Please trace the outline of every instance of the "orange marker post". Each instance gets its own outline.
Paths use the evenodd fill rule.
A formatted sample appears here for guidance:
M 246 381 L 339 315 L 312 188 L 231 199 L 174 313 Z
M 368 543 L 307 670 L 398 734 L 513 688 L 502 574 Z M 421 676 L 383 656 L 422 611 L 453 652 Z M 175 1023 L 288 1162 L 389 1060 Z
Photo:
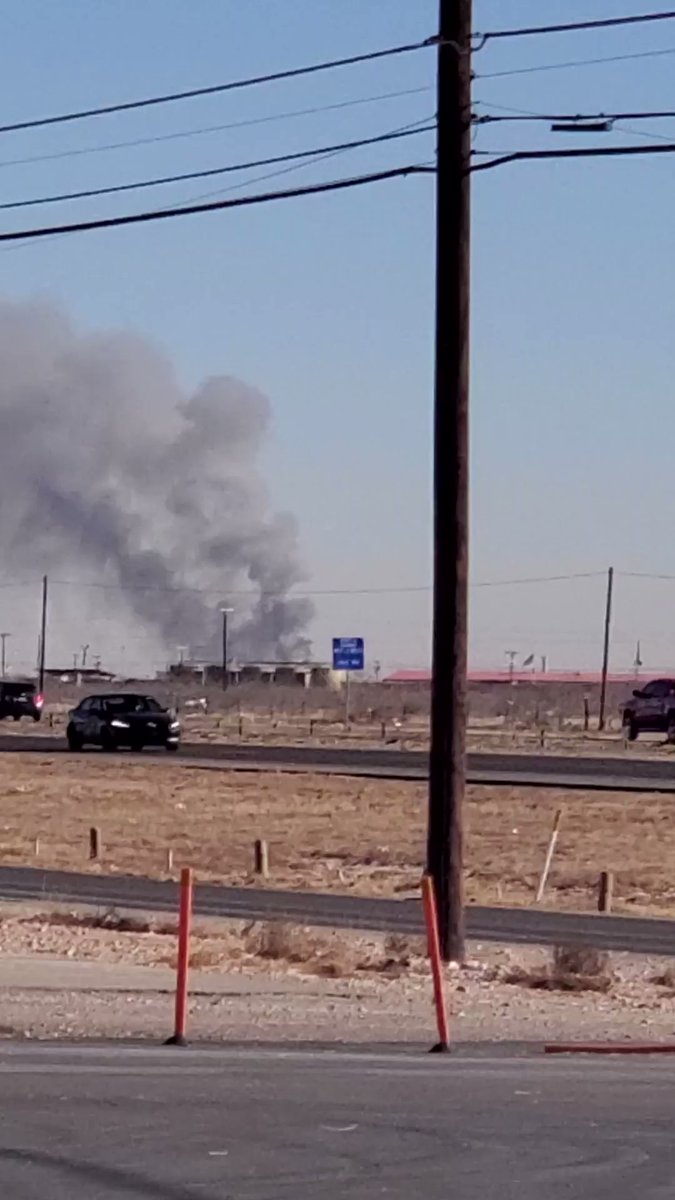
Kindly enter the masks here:
M 173 1036 L 167 1040 L 166 1045 L 183 1046 L 187 1044 L 186 1036 L 188 1003 L 188 985 L 191 926 L 193 899 L 193 877 L 191 868 L 182 868 L 180 880 L 180 897 L 177 974 L 175 1006 L 175 1026 Z
M 428 945 L 428 950 L 432 973 L 434 998 L 439 1042 L 432 1047 L 432 1053 L 448 1053 L 450 1048 L 448 1023 L 439 935 L 436 899 L 432 876 L 425 874 L 422 879 L 422 894 Z

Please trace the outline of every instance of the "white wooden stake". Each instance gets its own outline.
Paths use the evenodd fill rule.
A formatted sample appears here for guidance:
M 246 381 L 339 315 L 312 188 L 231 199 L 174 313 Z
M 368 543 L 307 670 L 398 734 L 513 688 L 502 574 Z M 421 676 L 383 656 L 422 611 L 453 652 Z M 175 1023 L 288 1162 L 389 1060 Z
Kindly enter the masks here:
M 536 903 L 540 903 L 543 897 L 550 870 L 561 823 L 563 810 L 559 808 L 556 812 L 547 850 L 546 856 L 536 896 Z

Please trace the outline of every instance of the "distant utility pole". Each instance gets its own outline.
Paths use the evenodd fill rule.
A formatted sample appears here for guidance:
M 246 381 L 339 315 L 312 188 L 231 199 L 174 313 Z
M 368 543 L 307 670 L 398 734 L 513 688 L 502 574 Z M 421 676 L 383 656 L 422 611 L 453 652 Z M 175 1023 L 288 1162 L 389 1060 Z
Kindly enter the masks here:
M 1 649 L 0 654 L 0 666 L 1 676 L 3 680 L 6 678 L 6 641 L 12 635 L 7 632 L 0 632 Z
M 518 650 L 507 650 L 504 652 L 509 661 L 509 678 L 512 682 L 515 671 L 515 660 L 518 654 Z
M 464 961 L 465 952 L 463 869 L 463 814 L 466 750 L 468 561 L 468 451 L 470 245 L 471 64 L 472 0 L 440 0 L 437 84 L 436 264 L 435 386 L 434 391 L 434 570 L 431 721 L 427 866 L 434 882 L 438 908 L 441 949 L 444 960 Z
M 229 661 L 228 642 L 228 615 L 232 614 L 234 610 L 230 607 L 221 607 L 222 619 L 222 686 L 223 690 L 227 690 L 229 683 L 229 678 L 228 665 Z
M 608 568 L 605 614 L 602 670 L 598 728 L 601 732 L 605 727 L 607 679 L 608 674 L 610 643 L 613 592 L 614 567 Z
M 40 643 L 38 673 L 38 685 L 40 694 L 44 695 L 45 683 L 46 641 L 47 617 L 48 593 L 48 576 L 44 574 L 42 584 L 42 599 L 41 620 Z

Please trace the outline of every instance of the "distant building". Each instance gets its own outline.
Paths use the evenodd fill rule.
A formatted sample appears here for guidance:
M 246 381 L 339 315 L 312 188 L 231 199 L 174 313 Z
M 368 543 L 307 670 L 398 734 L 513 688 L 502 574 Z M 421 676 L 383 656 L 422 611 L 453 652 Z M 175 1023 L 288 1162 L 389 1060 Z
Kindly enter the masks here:
M 117 678 L 115 674 L 104 670 L 99 667 L 72 667 L 66 668 L 46 668 L 45 675 L 49 678 L 65 683 L 77 683 L 110 682 Z
M 241 663 L 231 662 L 228 670 L 229 682 L 234 686 L 255 683 L 261 683 L 273 686 L 322 687 L 338 690 L 341 685 L 341 673 L 333 671 L 330 665 L 321 662 L 271 661 Z M 204 683 L 211 681 L 222 681 L 222 666 L 210 663 L 185 662 L 169 665 L 168 675 L 173 678 L 198 677 Z
M 330 687 L 335 685 L 332 680 L 333 672 L 328 664 L 315 662 L 259 662 L 253 663 L 233 664 L 230 669 L 230 676 L 234 684 L 241 683 L 262 682 L 274 685 L 297 686 L 305 688 L 314 687 Z
M 427 670 L 406 669 L 397 671 L 386 677 L 381 681 L 385 685 L 403 685 L 422 688 L 426 688 L 430 687 L 431 681 L 431 672 Z

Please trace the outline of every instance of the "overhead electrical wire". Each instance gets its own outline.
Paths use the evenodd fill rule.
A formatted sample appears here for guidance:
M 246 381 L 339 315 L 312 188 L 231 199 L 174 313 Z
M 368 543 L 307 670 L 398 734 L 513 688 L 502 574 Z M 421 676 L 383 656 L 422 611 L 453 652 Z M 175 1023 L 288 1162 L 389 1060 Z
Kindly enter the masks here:
M 57 586 L 108 591 L 157 592 L 164 594 L 194 594 L 218 597 L 225 595 L 229 598 L 254 598 L 261 597 L 271 598 L 286 596 L 301 598 L 352 595 L 383 595 L 428 593 L 431 589 L 430 585 L 391 587 L 342 588 L 301 591 L 272 591 L 252 589 L 240 590 L 232 590 L 224 587 L 208 589 L 187 586 L 139 585 L 125 586 L 94 581 L 87 582 L 55 579 L 50 579 L 50 585 Z M 26 585 L 5 585 L 9 586 L 28 586 Z
M 95 117 L 151 107 L 199 97 L 211 96 L 264 84 L 302 77 L 330 70 L 383 59 L 425 49 L 438 43 L 435 36 L 421 41 L 398 45 L 380 50 L 316 63 L 280 71 L 223 82 L 218 84 L 146 97 L 139 99 L 13 122 L 0 125 L 0 133 L 8 133 L 78 121 Z
M 430 92 L 430 85 L 377 94 L 329 104 L 268 114 L 263 116 L 169 133 L 110 143 L 12 159 L 0 159 L 0 168 L 27 165 L 89 155 L 195 137 L 213 133 L 224 132 L 350 108 Z
M 345 151 L 384 143 L 433 131 L 436 125 L 429 118 L 406 127 L 375 136 L 259 159 L 235 163 L 203 170 L 152 178 L 128 183 L 64 193 L 52 194 L 20 200 L 0 203 L 0 210 L 18 209 L 146 189 L 176 183 L 218 176 L 256 168 L 335 154 Z
M 523 27 L 489 31 L 485 33 L 473 35 L 479 42 L 481 46 L 491 40 L 516 38 L 536 35 L 555 34 L 608 28 L 658 22 L 675 19 L 675 10 L 668 10 L 642 14 L 635 14 L 626 16 L 603 18 L 591 20 L 540 26 Z
M 583 147 L 555 150 L 540 149 L 516 151 L 504 154 L 487 162 L 482 162 L 469 167 L 469 173 L 486 171 L 512 162 L 545 159 L 560 159 L 606 157 L 626 157 L 640 155 L 675 153 L 675 141 L 660 145 L 630 146 Z
M 612 122 L 623 120 L 654 120 L 675 118 L 675 109 L 667 110 L 621 112 L 563 113 L 544 113 L 512 108 L 488 101 L 489 107 L 502 110 L 499 114 L 485 113 L 476 113 L 473 119 L 473 125 L 479 125 L 501 123 L 540 122 L 544 123 L 604 120 Z
M 294 162 L 290 165 L 247 178 L 241 182 L 230 186 L 193 195 L 182 201 L 182 206 L 192 205 L 231 193 L 271 179 L 286 175 L 333 158 L 349 151 L 341 146 L 325 152 L 316 150 L 311 156 Z M 0 255 L 27 249 L 31 246 L 35 246 L 39 242 L 29 239 L 11 241 L 0 247 Z M 55 233 L 40 240 L 42 244 L 54 242 L 68 236 L 67 232 Z M 173 208 L 175 204 L 161 205 L 153 212 L 161 213 Z M 422 169 L 428 167 L 435 167 L 435 161 L 412 164 Z M 414 128 L 422 123 L 418 121 L 393 132 L 398 133 Z M 430 122 L 435 121 L 434 116 L 423 120 Z
M 630 571 L 625 571 L 621 570 L 617 572 L 618 577 L 628 578 L 645 579 L 649 580 L 675 582 L 675 575 L 663 573 L 657 573 Z
M 510 77 L 534 73 L 567 69 L 579 67 L 614 63 L 632 60 L 644 59 L 675 54 L 675 47 L 664 48 L 604 57 L 599 57 L 567 61 L 556 63 L 541 64 L 486 73 L 476 73 L 473 78 L 483 80 Z
M 660 133 L 652 129 L 635 129 L 622 123 L 617 125 L 612 122 L 612 129 L 618 132 L 626 133 L 632 136 L 644 139 L 654 139 L 670 143 L 673 143 L 673 134 L 668 135 Z
M 336 192 L 409 175 L 434 173 L 435 168 L 431 166 L 410 164 L 403 166 L 296 188 L 250 195 L 222 201 L 194 204 L 124 215 L 0 233 L 0 243 L 55 236 L 61 234 L 70 234 L 131 225 L 234 208 L 239 208 L 323 193 Z
M 316 153 L 312 158 L 304 159 L 262 174 L 249 177 L 238 183 L 229 186 L 194 195 L 183 201 L 182 205 L 191 205 L 235 192 L 259 183 L 291 174 L 334 158 L 349 151 L 340 148 L 324 152 Z M 422 173 L 428 173 L 424 168 L 435 167 L 435 158 L 433 161 L 411 164 Z M 7 251 L 31 244 L 30 241 L 3 247 L 3 251 Z M 162 212 L 175 206 L 171 204 L 161 206 L 153 211 Z
M 175 594 L 192 593 L 203 595 L 238 597 L 273 597 L 287 594 L 297 597 L 313 597 L 351 595 L 382 595 L 430 593 L 432 585 L 419 585 L 384 587 L 342 588 L 280 592 L 252 589 L 233 591 L 222 587 L 209 589 L 186 586 L 146 585 L 124 585 L 104 582 L 55 579 L 50 578 L 50 586 L 93 589 L 107 591 L 142 592 L 154 592 Z M 478 581 L 468 584 L 473 588 L 484 588 L 564 582 L 593 578 L 606 578 L 606 570 L 592 571 L 545 576 Z M 41 582 L 41 578 L 33 583 L 0 584 L 0 587 L 21 587 L 38 586 Z
M 580 572 L 557 575 L 494 580 L 473 583 L 469 585 L 476 588 L 523 585 L 549 583 L 601 577 L 606 577 L 606 571 L 602 570 L 593 570 L 595 571 Z

